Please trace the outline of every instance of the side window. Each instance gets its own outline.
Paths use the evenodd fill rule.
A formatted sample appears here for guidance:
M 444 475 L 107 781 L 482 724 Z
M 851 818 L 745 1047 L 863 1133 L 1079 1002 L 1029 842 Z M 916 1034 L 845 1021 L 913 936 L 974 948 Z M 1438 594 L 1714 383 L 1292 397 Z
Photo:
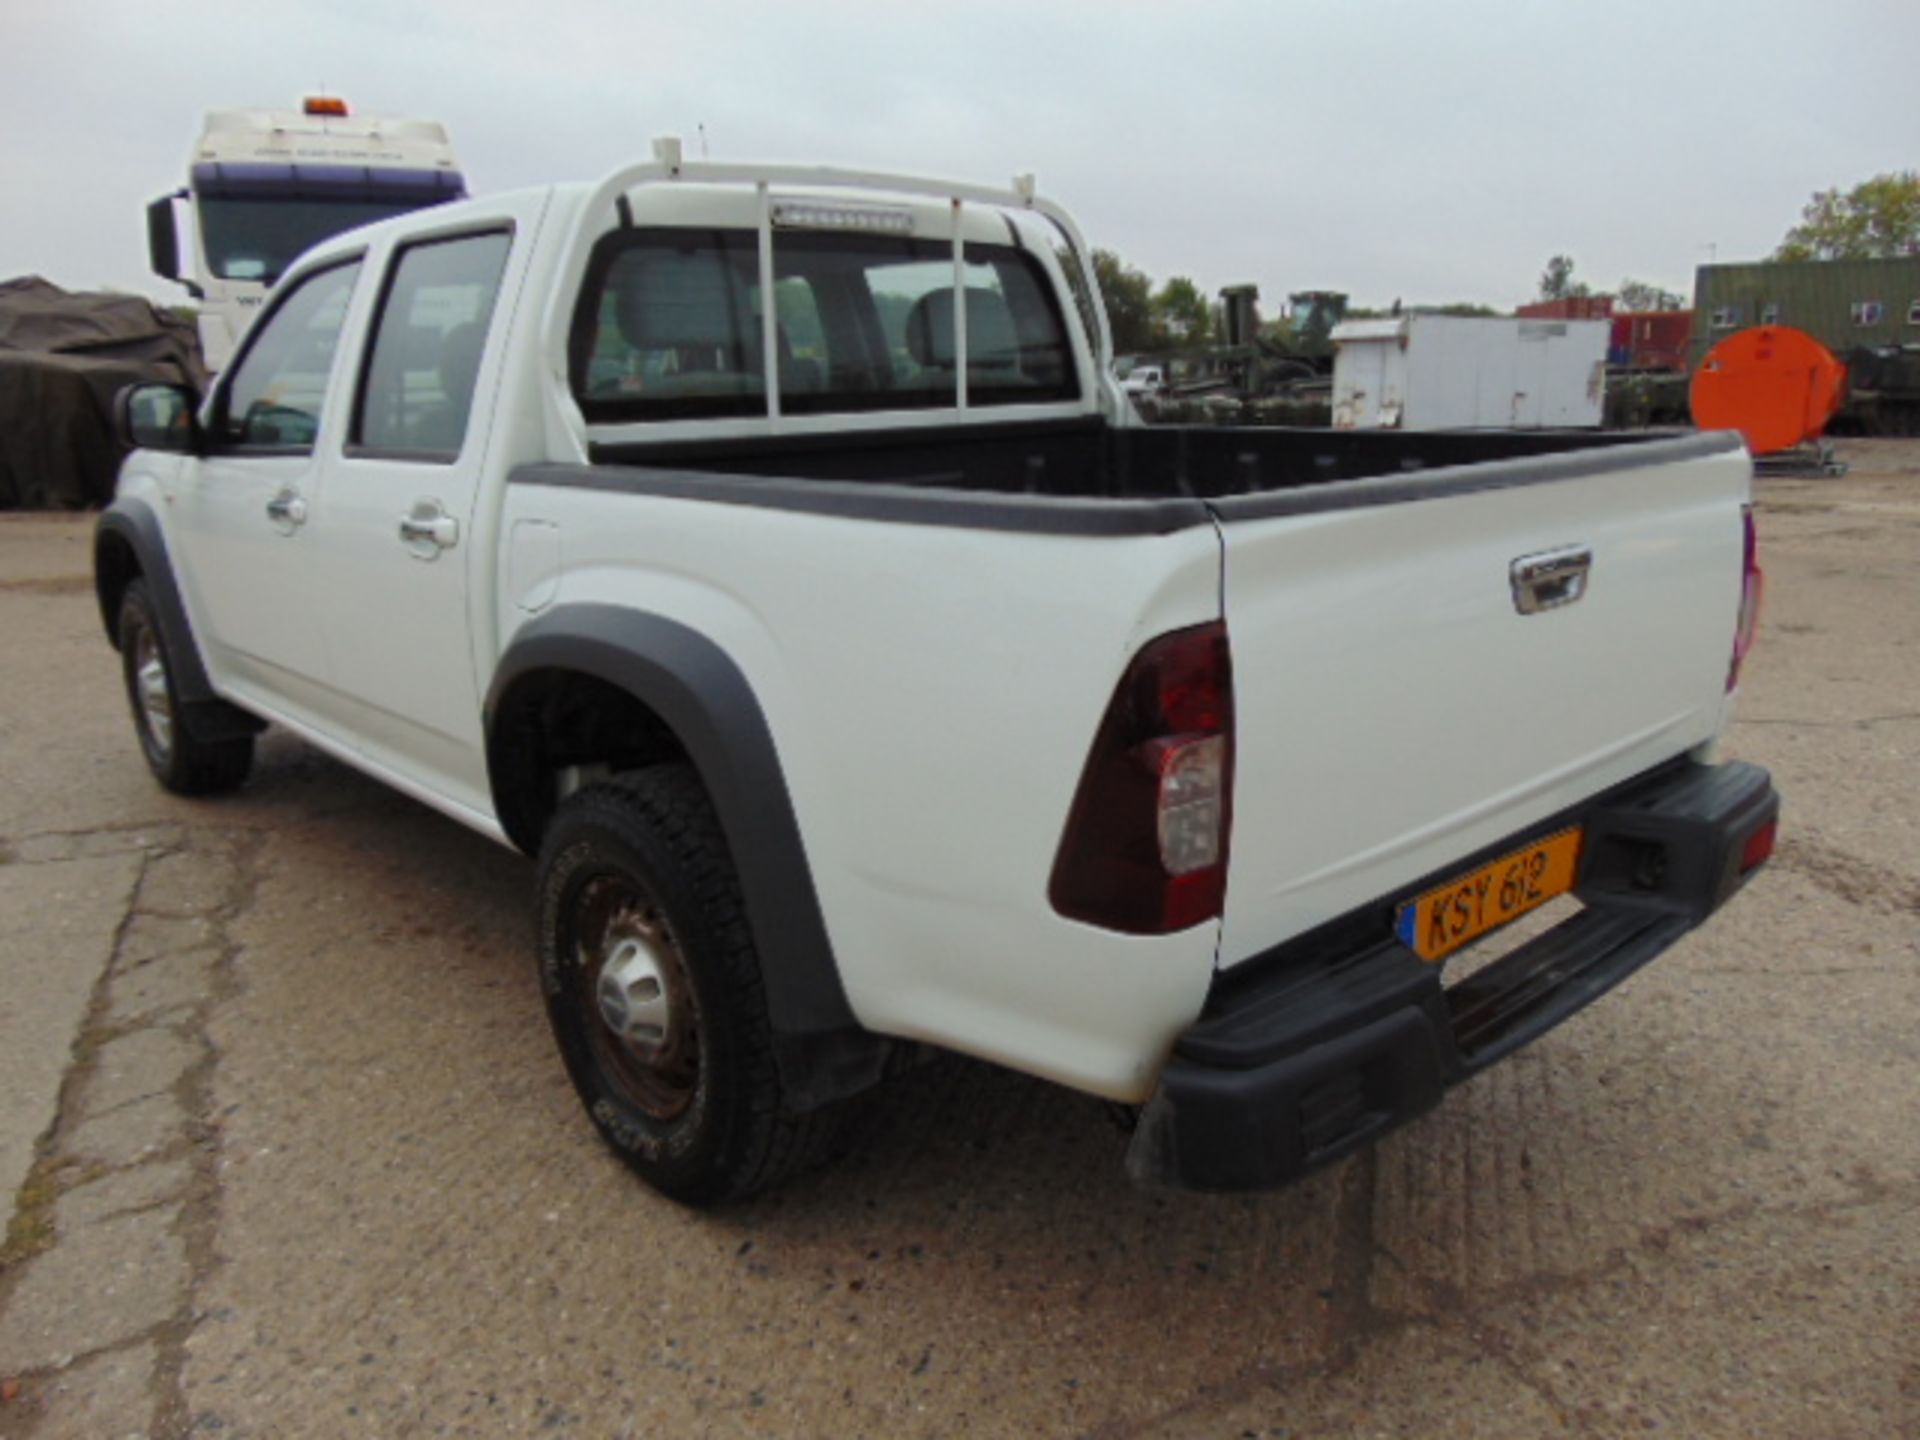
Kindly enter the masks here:
M 230 375 L 217 408 L 214 427 L 216 441 L 229 449 L 309 452 L 316 438 L 335 351 L 360 264 L 357 260 L 307 277 L 277 306 Z
M 450 462 L 462 449 L 485 343 L 511 241 L 507 232 L 493 232 L 411 245 L 397 252 L 376 322 L 350 442 L 361 449 Z

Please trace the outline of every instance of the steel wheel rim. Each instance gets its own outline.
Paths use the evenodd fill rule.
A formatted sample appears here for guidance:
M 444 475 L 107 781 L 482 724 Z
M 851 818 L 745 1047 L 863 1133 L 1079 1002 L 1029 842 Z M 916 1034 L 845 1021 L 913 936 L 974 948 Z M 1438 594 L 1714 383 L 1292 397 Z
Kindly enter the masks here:
M 154 633 L 149 626 L 141 625 L 135 639 L 133 670 L 137 704 L 148 732 L 157 750 L 162 754 L 170 753 L 173 731 L 173 712 L 166 668 Z
M 689 1109 L 698 1087 L 701 1063 L 698 1009 L 679 943 L 658 904 L 642 888 L 623 877 L 598 876 L 581 887 L 573 907 L 573 1003 L 601 1071 L 623 1100 L 658 1121 L 672 1121 Z

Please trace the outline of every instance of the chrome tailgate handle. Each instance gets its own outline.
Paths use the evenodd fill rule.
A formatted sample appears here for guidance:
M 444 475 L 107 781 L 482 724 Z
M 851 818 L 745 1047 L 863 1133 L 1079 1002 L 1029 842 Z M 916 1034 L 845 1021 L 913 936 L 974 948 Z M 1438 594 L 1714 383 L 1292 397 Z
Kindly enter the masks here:
M 1511 563 L 1510 578 L 1515 609 L 1522 615 L 1531 615 L 1577 602 L 1585 593 L 1592 561 L 1591 548 L 1572 546 L 1518 558 Z

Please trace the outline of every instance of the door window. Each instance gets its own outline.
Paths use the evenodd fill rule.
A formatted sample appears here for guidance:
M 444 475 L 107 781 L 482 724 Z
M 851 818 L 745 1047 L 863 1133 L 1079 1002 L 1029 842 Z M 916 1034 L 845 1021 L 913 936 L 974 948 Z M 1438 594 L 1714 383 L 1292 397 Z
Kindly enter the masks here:
M 361 451 L 443 462 L 455 460 L 464 442 L 480 365 L 512 237 L 502 231 L 411 245 L 397 254 L 380 308 L 350 443 Z
M 273 310 L 232 371 L 218 403 L 212 433 L 222 448 L 296 454 L 310 452 L 317 436 L 334 354 L 360 265 L 357 260 L 305 277 Z

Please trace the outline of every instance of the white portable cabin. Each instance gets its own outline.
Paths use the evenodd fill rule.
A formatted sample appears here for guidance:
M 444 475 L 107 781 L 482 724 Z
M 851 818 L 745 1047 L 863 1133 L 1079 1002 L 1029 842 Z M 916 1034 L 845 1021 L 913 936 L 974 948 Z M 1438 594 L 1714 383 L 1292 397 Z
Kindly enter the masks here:
M 1330 334 L 1336 348 L 1332 409 L 1335 428 L 1459 429 L 1464 428 L 1541 429 L 1599 427 L 1602 418 L 1609 321 L 1467 317 L 1418 313 L 1389 318 L 1345 321 Z

